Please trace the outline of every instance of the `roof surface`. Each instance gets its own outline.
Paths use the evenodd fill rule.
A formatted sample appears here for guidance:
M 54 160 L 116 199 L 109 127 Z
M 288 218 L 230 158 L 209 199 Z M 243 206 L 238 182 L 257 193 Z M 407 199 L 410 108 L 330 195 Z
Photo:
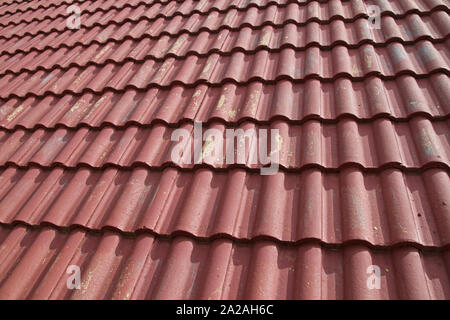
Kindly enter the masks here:
M 273 1 L 269 0 L 103 1 L 9 0 L 0 2 L 0 299 L 450 299 L 450 99 L 449 2 L 444 0 L 325 0 Z M 273 175 L 260 175 L 261 164 L 254 164 L 247 153 L 243 163 L 227 163 L 207 154 L 201 163 L 185 164 L 173 161 L 171 133 L 180 128 L 186 129 L 193 144 L 196 122 L 225 136 L 227 129 L 278 129 L 279 170 Z M 81 8 L 80 29 L 69 29 L 67 8 L 73 3 Z M 78 289 L 68 289 L 69 266 L 79 266 L 82 282 Z M 370 5 L 376 5 L 381 15 L 379 29 L 369 24 Z M 249 141 L 259 145 L 260 136 Z

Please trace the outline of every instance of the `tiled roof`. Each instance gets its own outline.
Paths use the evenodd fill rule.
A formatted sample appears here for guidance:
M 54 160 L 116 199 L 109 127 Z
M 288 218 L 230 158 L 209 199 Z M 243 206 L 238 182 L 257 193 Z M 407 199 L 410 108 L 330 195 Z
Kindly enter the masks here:
M 8 0 L 0 3 L 0 299 L 246 299 L 450 299 L 450 99 L 449 2 L 445 0 L 347 0 L 255 1 L 233 0 L 100 1 Z M 190 134 L 183 153 L 194 145 L 194 125 L 200 121 L 205 129 L 217 129 L 227 147 L 226 129 L 277 129 L 279 172 L 263 176 L 248 150 L 241 162 L 225 163 L 206 151 L 208 141 L 203 142 L 203 161 L 186 163 L 174 162 L 172 133 L 181 128 Z M 68 6 L 77 5 L 82 9 L 80 30 L 67 28 Z M 68 267 L 76 265 L 81 269 L 81 288 L 68 289 Z M 379 30 L 368 25 L 369 5 L 377 5 L 381 14 Z M 369 287 L 374 268 L 379 268 L 379 288 Z M 248 144 L 259 145 L 262 136 L 251 137 Z

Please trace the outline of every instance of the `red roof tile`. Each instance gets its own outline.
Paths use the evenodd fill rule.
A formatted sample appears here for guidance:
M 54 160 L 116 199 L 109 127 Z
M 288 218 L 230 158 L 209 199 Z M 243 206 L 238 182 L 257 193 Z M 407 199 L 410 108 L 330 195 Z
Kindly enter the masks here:
M 450 98 L 449 3 L 443 0 L 259 1 L 225 0 L 153 1 L 97 1 L 0 1 L 0 298 L 89 299 L 208 299 L 264 298 L 281 299 L 450 299 L 450 140 L 449 131 Z M 170 135 L 177 129 L 186 129 L 192 135 L 194 123 L 200 121 L 205 129 L 278 129 L 279 172 L 263 176 L 247 151 L 243 161 L 226 164 L 207 152 L 201 164 L 178 163 L 170 156 L 175 144 Z M 71 3 L 82 9 L 80 30 L 71 30 L 65 25 Z M 73 291 L 66 286 L 69 265 L 81 267 L 81 288 Z M 381 13 L 380 30 L 368 25 L 368 5 L 378 5 Z M 371 290 L 367 284 L 372 265 L 380 269 L 380 290 Z

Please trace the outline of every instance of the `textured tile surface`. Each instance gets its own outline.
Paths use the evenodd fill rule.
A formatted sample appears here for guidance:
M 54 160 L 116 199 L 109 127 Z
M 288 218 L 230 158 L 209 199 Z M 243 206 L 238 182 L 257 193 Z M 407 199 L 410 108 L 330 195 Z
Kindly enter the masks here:
M 360 18 L 353 22 L 346 23 L 341 20 L 334 20 L 329 24 L 322 25 L 314 21 L 304 26 L 299 26 L 291 22 L 285 24 L 281 27 L 265 26 L 259 29 L 248 26 L 235 30 L 225 29 L 216 34 L 205 31 L 195 35 L 183 34 L 178 37 L 164 36 L 158 39 L 145 38 L 141 39 L 128 39 L 124 42 L 120 41 L 109 40 L 103 43 L 84 43 L 68 47 L 60 47 L 30 48 L 12 53 L 5 53 L 0 58 L 0 62 L 7 68 L 2 72 L 17 73 L 21 71 L 32 71 L 38 68 L 49 69 L 56 67 L 65 68 L 72 66 L 84 66 L 88 64 L 103 64 L 108 61 L 119 63 L 125 60 L 136 61 L 142 61 L 149 58 L 156 59 L 162 59 L 170 57 L 182 58 L 188 55 L 204 56 L 216 52 L 222 55 L 229 55 L 236 51 L 249 52 L 264 48 L 272 52 L 279 51 L 286 47 L 290 47 L 296 50 L 304 50 L 310 46 L 317 46 L 323 49 L 339 45 L 350 47 L 357 47 L 365 43 L 371 43 L 376 46 L 384 46 L 389 42 L 411 43 L 423 39 L 427 39 L 433 42 L 439 42 L 446 38 L 450 31 L 450 22 L 448 18 L 448 14 L 442 11 L 437 11 L 428 16 L 420 17 L 416 14 L 411 14 L 401 19 L 396 20 L 390 16 L 382 16 L 380 29 L 371 28 L 366 18 Z
M 165 89 L 152 88 L 142 92 L 132 89 L 125 90 L 123 94 L 106 91 L 102 94 L 85 93 L 81 95 L 65 94 L 60 97 L 49 95 L 40 97 L 14 98 L 3 100 L 0 109 L 0 127 L 9 130 L 17 128 L 31 129 L 39 127 L 50 128 L 62 127 L 73 128 L 84 126 L 96 128 L 108 125 L 123 127 L 135 124 L 140 126 L 153 124 L 161 121 L 173 127 L 184 121 L 191 122 L 195 121 L 208 122 L 219 120 L 232 124 L 250 121 L 261 123 L 280 118 L 286 121 L 299 123 L 315 118 L 335 123 L 343 117 L 371 120 L 381 117 L 396 120 L 407 120 L 418 114 L 430 119 L 447 118 L 450 112 L 450 84 L 448 76 L 438 73 L 420 80 L 410 75 L 402 75 L 393 80 L 382 80 L 377 77 L 369 77 L 362 81 L 354 81 L 344 78 L 339 78 L 331 82 L 322 82 L 316 79 L 310 79 L 302 83 L 294 83 L 288 80 L 281 80 L 273 84 L 265 84 L 260 81 L 253 81 L 246 85 L 238 85 L 230 83 L 220 87 L 211 87 L 203 84 L 190 88 L 178 85 Z
M 449 2 L 441 0 L 301 0 L 218 0 L 96 1 L 0 0 L 0 299 L 450 299 L 450 102 Z M 243 130 L 278 129 L 278 133 L 268 150 L 277 150 L 279 171 L 269 176 L 260 175 L 261 162 L 255 162 L 249 150 L 262 139 L 259 135 L 241 141 L 227 140 L 226 129 Z M 171 152 L 178 143 L 170 138 L 177 128 L 188 132 L 182 154 L 189 154 L 195 122 L 203 122 L 203 129 L 217 129 L 218 141 L 206 137 L 201 146 L 203 159 L 196 165 L 173 159 Z M 215 146 L 225 149 L 232 143 L 247 148 L 229 164 L 217 158 Z M 71 30 L 66 27 L 67 9 L 73 3 L 82 9 L 80 30 Z M 68 266 L 80 266 L 82 286 L 79 290 L 67 290 Z M 373 265 L 380 268 L 381 290 L 369 290 L 367 283 Z M 368 22 L 369 5 L 380 6 L 380 29 L 372 29 Z
M 100 66 L 92 65 L 83 68 L 75 66 L 68 69 L 40 70 L 33 72 L 24 71 L 18 74 L 7 74 L 0 77 L 0 98 L 4 99 L 16 97 L 38 96 L 47 94 L 60 95 L 66 93 L 79 94 L 87 92 L 100 93 L 106 90 L 119 91 L 130 88 L 141 90 L 153 87 L 166 88 L 172 85 L 193 86 L 204 83 L 210 86 L 219 86 L 230 82 L 242 85 L 255 80 L 271 83 L 284 79 L 303 83 L 307 79 L 316 78 L 327 82 L 343 76 L 359 81 L 373 74 L 383 79 L 392 79 L 403 74 L 409 74 L 419 78 L 438 73 L 449 74 L 448 66 L 450 59 L 447 54 L 447 46 L 443 44 L 433 44 L 427 41 L 421 41 L 413 46 L 404 46 L 399 43 L 391 43 L 385 48 L 375 48 L 368 43 L 357 49 L 349 49 L 343 46 L 337 46 L 328 51 L 314 47 L 298 52 L 291 48 L 286 48 L 273 54 L 265 50 L 261 50 L 252 55 L 237 51 L 230 56 L 224 56 L 214 53 L 207 57 L 190 56 L 183 60 L 168 58 L 162 62 L 150 59 L 143 62 L 128 61 L 124 64 L 108 63 Z
M 126 20 L 122 23 L 102 24 L 93 24 L 89 27 L 82 27 L 76 31 L 65 28 L 65 24 L 59 23 L 60 32 L 54 31 L 46 23 L 43 27 L 46 31 L 36 27 L 24 36 L 18 36 L 14 31 L 23 32 L 14 25 L 7 27 L 0 39 L 0 45 L 10 52 L 32 48 L 41 49 L 47 47 L 72 46 L 76 44 L 93 42 L 102 43 L 113 40 L 122 40 L 132 38 L 158 38 L 162 36 L 179 37 L 182 33 L 195 34 L 203 32 L 209 32 L 216 33 L 224 29 L 232 30 L 245 27 L 261 28 L 265 25 L 280 26 L 290 22 L 306 26 L 310 22 L 318 22 L 325 25 L 333 20 L 343 20 L 347 22 L 352 22 L 362 17 L 368 17 L 366 5 L 362 0 L 346 1 L 333 0 L 328 2 L 307 1 L 308 6 L 298 2 L 289 3 L 291 7 L 281 6 L 272 2 L 267 6 L 248 6 L 248 10 L 243 11 L 233 7 L 228 10 L 214 11 L 207 15 L 196 13 L 189 16 L 174 16 L 171 20 L 161 16 L 156 19 Z M 437 11 L 444 11 L 448 13 L 448 2 L 439 0 L 407 1 L 390 0 L 370 2 L 380 6 L 381 16 L 391 16 L 395 18 L 402 18 L 412 12 L 422 16 L 427 16 Z M 215 2 L 209 0 L 198 3 Z M 247 4 L 247 0 L 241 3 Z
M 69 171 L 60 168 L 50 169 L 34 168 L 26 169 L 8 168 L 1 172 L 0 198 L 0 223 L 24 222 L 32 226 L 46 222 L 63 228 L 79 225 L 98 230 L 108 226 L 127 232 L 134 232 L 141 229 L 150 230 L 158 234 L 171 235 L 177 232 L 186 232 L 202 238 L 224 235 L 230 238 L 251 239 L 260 236 L 295 242 L 313 238 L 331 244 L 339 244 L 352 240 L 358 240 L 376 245 L 407 243 L 438 247 L 450 244 L 450 195 L 447 191 L 450 186 L 448 173 L 439 169 L 430 169 L 421 174 L 415 173 L 404 173 L 395 169 L 385 169 L 378 173 L 366 173 L 354 168 L 346 168 L 337 173 L 324 173 L 317 169 L 308 169 L 299 174 L 280 172 L 272 176 L 263 176 L 236 169 L 221 173 L 208 169 L 201 169 L 194 172 L 181 172 L 170 167 L 158 173 L 141 167 L 126 171 L 114 168 L 99 170 L 85 168 Z
M 377 250 L 358 245 L 350 245 L 336 249 L 328 249 L 315 243 L 287 246 L 264 240 L 242 244 L 225 239 L 218 239 L 205 243 L 186 237 L 163 239 L 148 235 L 140 235 L 132 240 L 108 231 L 101 236 L 88 234 L 84 231 L 73 231 L 68 234 L 45 228 L 32 231 L 20 226 L 10 230 L 0 229 L 0 238 L 5 245 L 0 252 L 0 298 L 33 299 L 53 298 L 94 299 L 110 298 L 119 299 L 328 299 L 450 299 L 449 274 L 450 252 L 446 250 L 437 252 L 423 252 L 413 247 L 403 247 L 386 250 Z M 65 272 L 68 265 L 78 265 L 83 269 L 81 290 L 67 290 L 66 282 L 69 275 Z M 368 290 L 367 285 L 367 268 L 375 264 L 381 268 L 381 290 Z
M 324 124 L 317 120 L 309 120 L 299 125 L 289 125 L 286 121 L 278 120 L 272 121 L 270 126 L 256 125 L 250 122 L 244 123 L 233 129 L 242 136 L 236 138 L 226 132 L 229 128 L 220 123 L 212 123 L 203 129 L 204 141 L 200 144 L 202 160 L 194 156 L 194 125 L 187 123 L 175 129 L 162 124 L 156 124 L 147 129 L 132 125 L 124 129 L 116 129 L 109 126 L 96 131 L 85 127 L 75 130 L 63 128 L 51 130 L 41 128 L 31 131 L 17 129 L 12 132 L 0 131 L 0 166 L 10 164 L 25 167 L 31 163 L 43 166 L 61 165 L 65 167 L 75 167 L 81 165 L 98 168 L 110 165 L 122 167 L 141 165 L 155 168 L 169 165 L 190 168 L 195 164 L 206 165 L 216 168 L 227 168 L 239 165 L 249 168 L 258 168 L 267 164 L 257 151 L 259 145 L 269 140 L 266 155 L 278 152 L 277 158 L 273 157 L 273 162 L 287 169 L 297 170 L 309 166 L 337 169 L 348 164 L 355 164 L 365 168 L 375 169 L 388 166 L 414 169 L 432 166 L 450 168 L 449 120 L 431 121 L 419 115 L 406 122 L 395 122 L 382 118 L 366 123 L 359 123 L 352 119 L 341 119 L 335 124 Z M 175 137 L 174 132 L 182 128 L 188 136 L 186 141 Z M 180 159 L 174 157 L 175 148 L 179 148 Z M 261 134 L 261 130 L 269 133 L 269 137 Z M 231 153 L 231 158 L 228 150 L 234 150 L 240 154 Z M 215 136 L 210 135 L 210 130 L 215 130 Z

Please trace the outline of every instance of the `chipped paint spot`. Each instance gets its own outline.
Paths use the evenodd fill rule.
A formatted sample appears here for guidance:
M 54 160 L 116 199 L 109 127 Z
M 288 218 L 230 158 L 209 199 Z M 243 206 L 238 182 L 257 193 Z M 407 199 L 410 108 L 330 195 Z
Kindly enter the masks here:
M 202 71 L 203 75 L 204 74 L 208 72 L 210 68 L 212 63 L 211 59 L 208 59 L 206 64 Z
M 167 60 L 167 61 L 164 62 L 159 69 L 156 78 L 160 78 L 165 71 L 166 71 L 169 66 L 171 62 Z
M 420 143 L 423 148 L 423 152 L 424 151 L 426 155 L 431 156 L 435 155 L 435 154 L 431 139 L 429 137 L 426 131 L 422 128 L 420 131 Z
M 353 64 L 352 68 L 352 72 L 355 76 L 355 74 L 359 74 L 361 72 L 359 66 L 357 64 Z
M 2 117 L 2 118 L 7 115 L 13 110 L 14 110 L 14 108 L 10 106 L 6 105 L 2 105 L 0 108 L 0 114 Z
M 94 60 L 96 60 L 103 56 L 107 50 L 108 51 L 111 47 L 111 45 L 109 44 L 107 45 L 95 56 Z
M 380 87 L 376 85 L 376 86 L 373 87 L 374 91 L 372 92 L 377 96 L 379 96 L 381 92 L 381 88 Z
M 193 102 L 193 106 L 197 108 L 199 106 L 200 100 L 198 97 L 199 97 L 202 91 L 200 90 L 202 89 L 197 89 L 193 95 L 192 98 Z
M 122 295 L 122 289 L 124 286 L 129 280 L 130 275 L 129 268 L 129 264 L 127 264 L 124 269 L 124 270 L 120 276 L 117 287 L 116 292 L 116 294 Z M 127 300 L 128 299 L 131 297 L 131 292 L 126 292 L 125 296 Z
M 84 99 L 80 99 L 70 110 L 70 112 L 74 112 L 79 109 L 80 106 L 86 102 Z
M 216 107 L 217 110 L 220 110 L 223 106 L 226 100 L 226 99 L 225 95 L 222 94 Z
M 294 155 L 292 151 L 288 152 L 288 157 L 289 163 L 290 161 Z
M 209 135 L 211 136 L 208 136 L 202 148 L 202 158 L 204 158 L 210 155 L 212 151 L 214 146 L 213 141 L 214 140 L 213 135 Z
M 191 97 L 196 98 L 201 94 L 201 90 L 199 89 L 197 89 L 193 95 L 193 96 Z
M 414 110 L 422 108 L 422 103 L 418 101 L 412 100 L 413 101 L 409 101 L 408 105 L 408 109 L 412 109 Z
M 251 92 L 249 96 L 249 98 L 246 104 L 246 109 L 249 109 L 252 114 L 256 114 L 257 108 L 257 93 L 255 92 Z
M 41 82 L 42 85 L 45 85 L 49 80 L 53 78 L 54 75 L 52 74 L 50 74 L 46 76 Z
M 90 271 L 87 276 L 86 280 L 82 282 L 81 286 L 82 292 L 82 294 L 84 294 L 86 293 L 90 283 L 93 277 L 93 271 Z
M 21 105 L 18 107 L 9 115 L 8 116 L 6 120 L 9 122 L 13 120 L 24 108 L 23 105 Z
M 86 116 L 87 119 L 96 109 L 97 109 L 99 105 L 101 105 L 106 98 L 106 96 L 102 96 L 94 105 Z
M 210 295 L 207 300 L 213 300 L 220 299 L 220 294 L 222 290 L 221 288 L 218 288 L 214 290 Z M 217 296 L 217 297 L 214 296 L 218 295 Z
M 268 46 L 269 44 L 269 42 L 271 38 L 271 32 L 269 31 L 265 31 L 261 37 L 259 41 L 258 45 Z
M 283 141 L 283 137 L 279 134 L 277 134 L 277 138 L 275 139 L 277 139 L 278 147 L 278 151 L 280 151 L 282 147 Z
M 173 53 L 177 52 L 180 47 L 181 47 L 184 42 L 185 42 L 186 38 L 185 36 L 178 38 L 177 40 L 171 48 L 169 52 L 172 53 Z

